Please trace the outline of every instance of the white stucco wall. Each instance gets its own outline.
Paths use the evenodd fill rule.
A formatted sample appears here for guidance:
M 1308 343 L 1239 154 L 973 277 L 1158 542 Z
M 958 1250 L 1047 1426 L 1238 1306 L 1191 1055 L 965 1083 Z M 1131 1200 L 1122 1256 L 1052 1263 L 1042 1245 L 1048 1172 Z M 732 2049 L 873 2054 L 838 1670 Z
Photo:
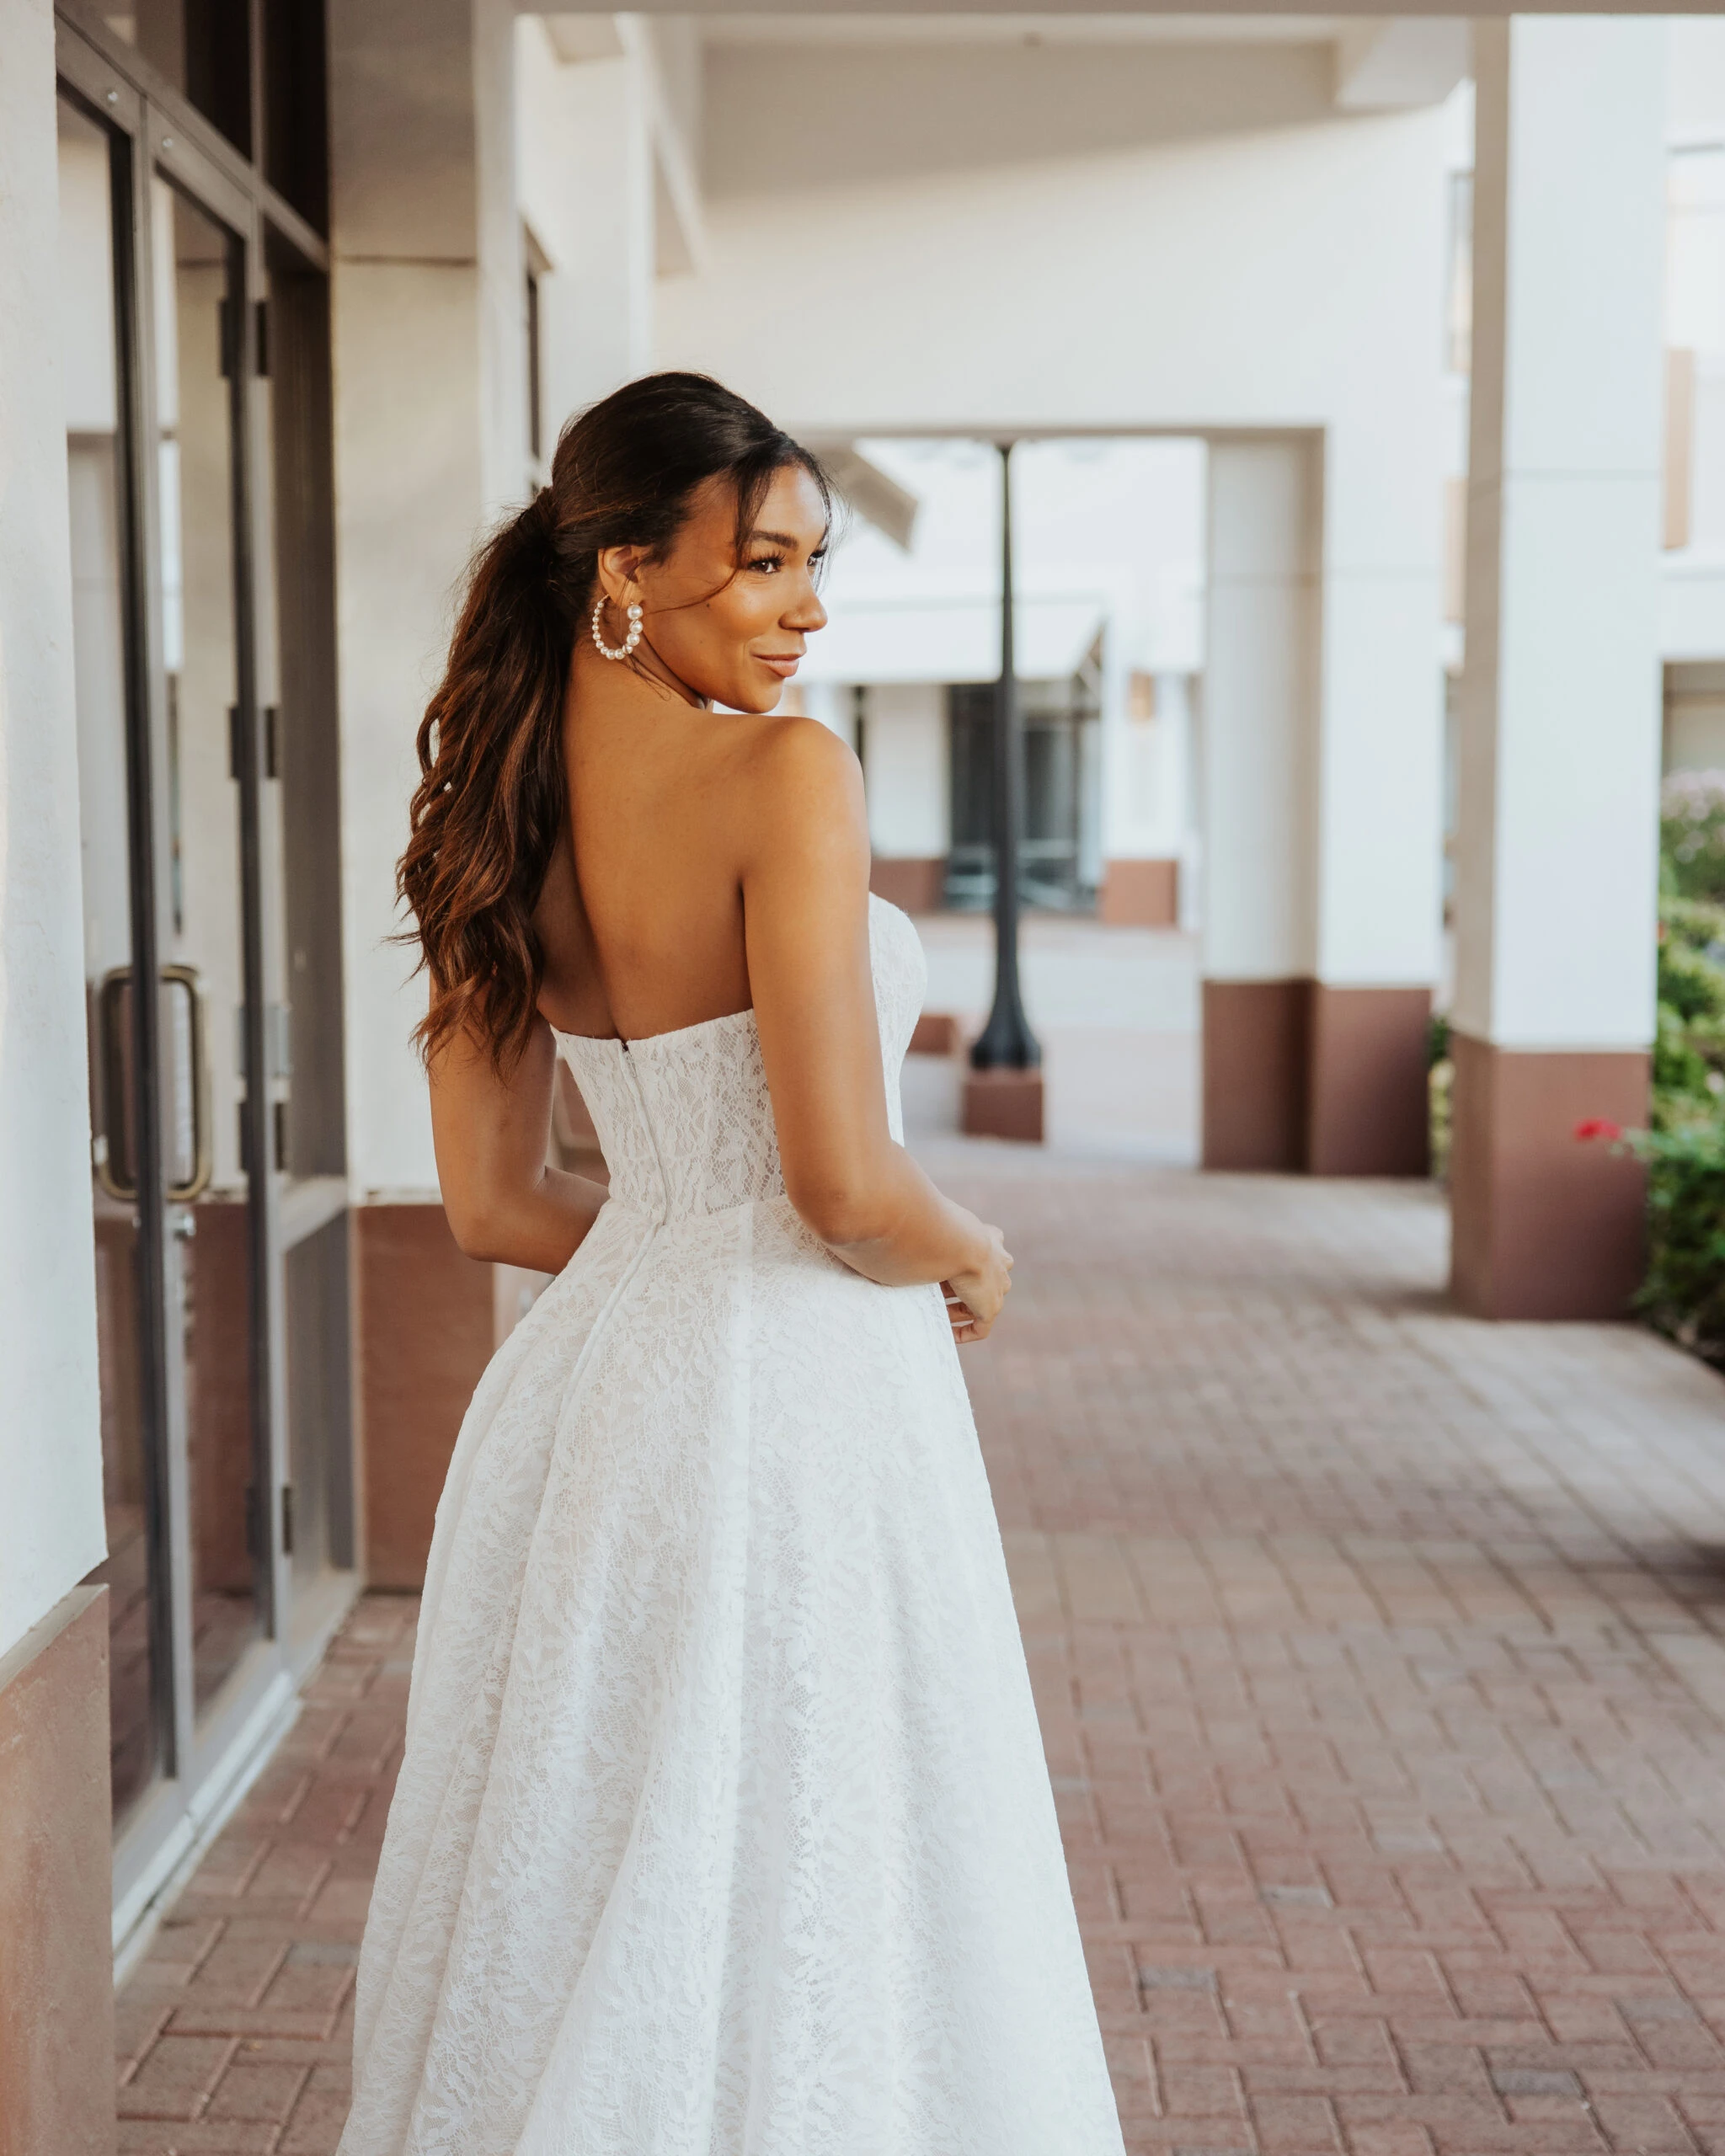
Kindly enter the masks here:
M 1662 458 L 1665 29 L 1658 19 L 1521 17 L 1478 29 L 1479 122 L 1466 660 L 1461 690 L 1455 1023 L 1474 1038 L 1519 1050 L 1640 1049 L 1653 1034 L 1659 743 L 1658 595 Z
M 1218 446 L 1209 462 L 1210 661 L 1205 675 L 1203 791 L 1207 803 L 1226 803 L 1227 813 L 1206 819 L 1202 912 L 1203 969 L 1206 979 L 1252 982 L 1312 974 L 1317 963 L 1313 892 L 1316 783 L 1317 632 L 1320 616 L 1318 442 L 1313 438 Z
M 940 685 L 895 683 L 869 687 L 864 707 L 864 766 L 871 843 L 876 854 L 884 857 L 932 858 L 945 856 L 950 840 L 945 688 Z
M 0 0 L 0 289 L 8 296 L 0 311 L 0 1654 L 8 1650 L 104 1555 L 82 951 L 83 933 L 65 403 L 59 356 L 59 277 L 52 17 L 49 0 Z
M 350 1171 L 359 1193 L 430 1193 L 436 1182 L 425 1081 L 409 1039 L 425 1004 L 424 980 L 409 979 L 412 951 L 389 940 L 402 923 L 394 897 L 395 864 L 406 839 L 406 805 L 416 779 L 414 733 L 445 656 L 462 574 L 483 530 L 527 484 L 519 216 L 514 192 L 513 16 L 469 0 L 366 0 L 332 19 L 332 230 L 345 1013 Z M 414 45 L 414 67 L 398 65 L 403 40 Z
M 1338 113 L 1327 45 L 918 48 L 912 57 L 884 50 L 717 48 L 709 56 L 707 103 L 708 266 L 660 289 L 658 358 L 715 371 L 793 428 L 884 435 L 914 428 L 1075 427 L 1200 433 L 1306 427 L 1322 435 L 1323 628 L 1314 827 L 1326 851 L 1311 894 L 1313 962 L 1329 981 L 1386 985 L 1435 978 L 1439 935 L 1440 719 L 1438 664 L 1441 316 L 1446 131 L 1440 106 L 1385 115 Z M 781 290 L 789 276 L 796 296 L 766 334 L 746 295 Z
M 1668 24 L 1666 99 L 1667 189 L 1665 339 L 1668 348 L 1693 355 L 1693 400 L 1688 472 L 1691 504 L 1687 542 L 1664 553 L 1660 590 L 1660 648 L 1664 659 L 1683 661 L 1725 659 L 1725 21 L 1674 17 Z
M 630 53 L 571 63 L 560 60 L 538 18 L 522 18 L 516 30 L 517 158 L 521 211 L 552 264 L 541 286 L 545 452 L 547 462 L 561 424 L 572 413 L 651 365 L 654 291 L 653 150 L 647 88 L 640 60 Z

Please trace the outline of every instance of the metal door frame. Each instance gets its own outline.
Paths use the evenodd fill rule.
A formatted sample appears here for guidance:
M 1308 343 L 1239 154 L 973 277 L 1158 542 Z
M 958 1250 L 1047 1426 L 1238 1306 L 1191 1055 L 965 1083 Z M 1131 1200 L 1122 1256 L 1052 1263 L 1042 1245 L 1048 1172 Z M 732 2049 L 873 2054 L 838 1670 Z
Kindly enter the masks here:
M 159 921 L 171 917 L 166 831 L 168 729 L 159 489 L 153 442 L 155 280 L 151 184 L 158 172 L 234 237 L 238 256 L 239 333 L 232 338 L 232 526 L 240 905 L 247 1074 L 245 1113 L 250 1222 L 250 1385 L 257 1507 L 259 1634 L 226 1680 L 200 1726 L 195 1721 L 187 1406 L 182 1357 L 171 1346 L 184 1291 L 182 1251 L 164 1185 L 161 1117 L 174 1083 L 153 994 L 134 995 L 142 1381 L 147 1433 L 146 1509 L 152 1553 L 165 1578 L 152 1642 L 161 1774 L 120 1828 L 114 1852 L 115 1950 L 142 1950 L 152 1914 L 232 1811 L 293 1711 L 296 1685 L 357 1590 L 355 1573 L 327 1577 L 296 1625 L 285 1514 L 287 1461 L 286 1251 L 347 1203 L 345 1179 L 322 1176 L 299 1199 L 275 1166 L 269 1079 L 266 938 L 281 927 L 282 875 L 266 875 L 261 799 L 268 767 L 257 679 L 259 606 L 274 603 L 259 583 L 274 558 L 259 471 L 270 451 L 259 352 L 270 241 L 286 242 L 313 272 L 328 275 L 328 245 L 250 163 L 82 0 L 60 0 L 56 8 L 57 89 L 109 137 L 120 422 L 119 437 L 133 978 L 153 983 L 160 969 Z M 250 0 L 252 112 L 261 115 L 262 0 Z

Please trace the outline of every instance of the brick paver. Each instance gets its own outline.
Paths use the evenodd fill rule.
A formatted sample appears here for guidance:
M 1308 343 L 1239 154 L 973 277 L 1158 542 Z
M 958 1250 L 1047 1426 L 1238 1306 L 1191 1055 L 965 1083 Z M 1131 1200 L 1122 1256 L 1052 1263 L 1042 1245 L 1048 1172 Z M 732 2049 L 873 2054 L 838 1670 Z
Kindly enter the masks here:
M 1098 2001 L 1133 2156 L 1493 2156 L 1725 2151 L 1725 1388 L 1701 1368 L 1633 1329 L 1477 1326 L 1443 1308 L 1443 1213 L 1423 1189 L 1192 1176 L 955 1147 L 938 1165 L 957 1193 L 1006 1225 L 1020 1265 L 1008 1324 L 967 1363 L 1012 1569 Z M 344 2104 L 354 1956 L 399 1738 L 413 1605 L 368 1598 L 336 1644 L 292 1736 L 195 1881 L 121 1999 L 120 2149 L 328 2156 Z

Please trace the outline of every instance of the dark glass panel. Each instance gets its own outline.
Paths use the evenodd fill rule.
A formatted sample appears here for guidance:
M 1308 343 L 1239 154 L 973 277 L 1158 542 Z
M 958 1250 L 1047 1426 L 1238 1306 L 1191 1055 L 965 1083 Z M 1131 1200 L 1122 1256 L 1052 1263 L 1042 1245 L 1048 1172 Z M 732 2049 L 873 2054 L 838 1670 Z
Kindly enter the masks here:
M 135 45 L 152 66 L 246 156 L 252 152 L 249 0 L 136 0 L 132 8 L 105 16 L 109 27 Z
M 327 50 L 323 0 L 263 0 L 263 88 L 264 125 L 264 164 L 267 180 L 320 233 L 328 230 Z
M 259 1492 L 253 1349 L 254 1235 L 248 1129 L 248 1064 L 240 812 L 233 716 L 238 692 L 234 466 L 238 408 L 234 364 L 239 290 L 239 251 L 232 236 L 159 179 L 154 197 L 158 260 L 172 265 L 171 303 L 158 309 L 158 451 L 163 526 L 163 640 L 169 696 L 169 780 L 175 889 L 172 921 L 163 925 L 162 956 L 190 985 L 179 1004 L 185 1038 L 168 1127 L 169 1149 L 206 1153 L 206 1180 L 174 1209 L 182 1260 L 195 1703 L 206 1708 L 260 1628 Z

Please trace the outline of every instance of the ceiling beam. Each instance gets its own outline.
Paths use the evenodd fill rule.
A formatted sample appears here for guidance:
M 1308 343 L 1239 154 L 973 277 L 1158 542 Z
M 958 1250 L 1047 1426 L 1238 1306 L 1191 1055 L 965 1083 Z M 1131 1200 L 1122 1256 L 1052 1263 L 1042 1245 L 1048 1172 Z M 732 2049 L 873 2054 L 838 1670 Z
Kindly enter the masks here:
M 1363 111 L 1404 109 L 1441 103 L 1471 72 L 1470 24 L 1464 18 L 1398 17 L 1354 22 L 1343 28 L 1335 42 L 1335 104 L 1342 110 Z

